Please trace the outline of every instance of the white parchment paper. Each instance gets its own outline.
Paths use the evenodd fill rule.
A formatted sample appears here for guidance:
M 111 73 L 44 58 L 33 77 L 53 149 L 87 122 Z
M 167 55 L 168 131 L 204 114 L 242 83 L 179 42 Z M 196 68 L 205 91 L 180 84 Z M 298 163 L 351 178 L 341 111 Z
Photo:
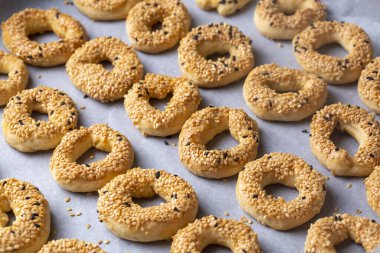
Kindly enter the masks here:
M 133 144 L 136 155 L 135 166 L 164 169 L 189 181 L 197 192 L 200 204 L 199 217 L 210 214 L 226 218 L 225 212 L 229 212 L 229 218 L 239 219 L 243 216 L 249 217 L 240 209 L 235 196 L 236 176 L 224 181 L 210 180 L 194 176 L 184 168 L 179 160 L 177 146 L 164 144 L 165 139 L 170 143 L 177 143 L 177 136 L 166 138 L 143 137 L 133 125 L 125 112 L 122 101 L 106 104 L 95 101 L 89 98 L 84 99 L 82 93 L 70 82 L 64 66 L 49 68 L 30 67 L 30 80 L 28 88 L 45 85 L 63 90 L 69 94 L 79 107 L 86 106 L 86 110 L 80 110 L 80 125 L 87 126 L 97 123 L 106 123 L 125 134 Z M 49 201 L 52 215 L 52 230 L 51 239 L 68 238 L 76 238 L 97 243 L 100 240 L 110 240 L 109 244 L 101 246 L 108 252 L 168 252 L 170 248 L 170 241 L 151 243 L 136 243 L 119 239 L 106 229 L 105 225 L 98 222 L 96 210 L 97 194 L 74 194 L 61 189 L 52 178 L 49 171 L 49 161 L 52 151 L 40 152 L 29 154 L 21 153 L 9 147 L 0 132 L 0 178 L 12 177 L 30 182 L 39 187 Z M 243 80 L 226 87 L 209 90 L 200 90 L 203 98 L 201 108 L 210 105 L 242 108 L 259 123 L 261 138 L 259 156 L 271 152 L 290 152 L 303 158 L 325 176 L 331 175 L 313 156 L 309 147 L 309 136 L 301 130 L 309 129 L 310 119 L 295 123 L 276 123 L 260 120 L 251 113 L 243 100 L 242 93 Z M 278 47 L 277 43 L 264 38 L 257 30 L 253 22 L 253 11 L 257 2 L 253 1 L 236 15 L 226 18 L 220 16 L 215 12 L 204 12 L 197 7 L 194 0 L 183 0 L 192 16 L 192 26 L 213 22 L 226 22 L 238 26 L 244 33 L 252 38 L 256 64 L 276 63 L 283 66 L 299 68 L 293 55 L 290 42 L 282 42 L 283 48 Z M 12 14 L 28 7 L 41 8 L 55 7 L 79 20 L 85 27 L 90 38 L 101 36 L 115 36 L 128 43 L 124 21 L 110 22 L 94 22 L 78 11 L 75 6 L 67 5 L 61 0 L 0 0 L 0 21 L 4 21 Z M 380 0 L 324 0 L 328 7 L 328 19 L 352 22 L 364 28 L 373 42 L 376 57 L 380 52 Z M 363 216 L 380 221 L 366 202 L 363 178 L 336 178 L 331 176 L 328 182 L 327 199 L 320 215 L 312 220 L 333 214 L 335 207 L 344 212 L 355 214 L 357 209 L 361 210 Z M 290 231 L 278 232 L 259 224 L 253 219 L 252 227 L 259 237 L 261 248 L 266 252 L 303 252 L 303 245 L 311 222 Z M 176 76 L 180 75 L 177 58 L 177 52 L 175 48 L 167 52 L 156 55 L 138 53 L 146 72 Z M 356 84 L 339 87 L 329 86 L 328 103 L 341 102 L 364 106 L 357 95 Z M 355 153 L 356 145 L 352 139 L 339 135 L 335 139 L 336 143 Z M 221 148 L 234 145 L 234 140 L 225 136 L 214 143 L 212 147 Z M 364 252 L 362 248 L 353 244 L 346 243 L 338 249 L 342 252 Z M 294 192 L 272 188 L 275 193 L 287 198 L 295 196 Z M 81 212 L 81 216 L 70 217 L 67 208 L 72 208 L 75 214 Z M 219 247 L 206 250 L 210 252 L 229 252 Z M 342 51 L 331 50 L 326 50 L 342 56 Z M 72 200 L 67 203 L 63 200 L 69 196 Z M 0 49 L 5 49 L 0 40 Z M 90 229 L 85 228 L 87 224 L 91 225 Z M 0 117 L 4 109 L 0 108 Z M 99 159 L 101 155 L 97 154 L 95 158 Z M 346 186 L 352 184 L 351 189 Z

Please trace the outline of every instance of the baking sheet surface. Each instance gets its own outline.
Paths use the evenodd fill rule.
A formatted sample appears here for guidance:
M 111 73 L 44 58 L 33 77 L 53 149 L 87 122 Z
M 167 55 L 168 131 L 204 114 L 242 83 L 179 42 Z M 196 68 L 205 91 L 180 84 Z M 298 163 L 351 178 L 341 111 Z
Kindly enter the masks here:
M 30 74 L 29 88 L 44 85 L 57 88 L 67 92 L 79 107 L 85 106 L 86 110 L 80 110 L 80 125 L 87 126 L 97 123 L 106 123 L 125 134 L 134 146 L 136 157 L 134 165 L 146 168 L 159 168 L 177 174 L 190 182 L 198 194 L 200 206 L 198 217 L 211 214 L 221 217 L 225 217 L 239 219 L 243 217 L 250 218 L 239 208 L 235 195 L 236 176 L 224 181 L 210 180 L 194 176 L 184 168 L 179 160 L 176 144 L 178 136 L 166 138 L 143 137 L 133 125 L 125 112 L 122 101 L 106 104 L 95 101 L 89 98 L 85 99 L 82 94 L 70 81 L 63 66 L 44 69 L 29 66 Z M 20 153 L 8 146 L 0 132 L 0 178 L 12 177 L 30 182 L 40 188 L 50 203 L 52 218 L 52 233 L 50 239 L 69 238 L 76 238 L 97 243 L 100 240 L 110 240 L 109 244 L 102 244 L 103 249 L 109 252 L 169 252 L 171 242 L 167 241 L 153 243 L 136 243 L 119 239 L 106 229 L 105 225 L 98 222 L 96 210 L 97 194 L 76 194 L 65 191 L 56 184 L 49 172 L 49 161 L 52 151 L 40 152 L 29 154 Z M 257 118 L 249 110 L 242 97 L 242 80 L 226 87 L 209 90 L 202 89 L 202 108 L 210 105 L 242 108 L 259 123 L 261 140 L 259 151 L 259 157 L 268 152 L 290 152 L 303 158 L 324 175 L 330 176 L 329 171 L 322 166 L 311 153 L 308 134 L 301 131 L 309 128 L 310 118 L 301 122 L 291 123 L 280 123 L 266 122 Z M 194 0 L 183 0 L 192 16 L 192 27 L 211 22 L 227 22 L 237 26 L 247 35 L 252 38 L 256 64 L 276 63 L 283 66 L 299 68 L 293 55 L 290 42 L 282 42 L 283 48 L 279 47 L 277 42 L 271 41 L 260 35 L 253 23 L 253 12 L 257 1 L 253 1 L 236 15 L 225 18 L 220 16 L 215 12 L 204 12 L 197 7 Z M 4 21 L 12 14 L 28 7 L 48 8 L 55 7 L 79 20 L 85 27 L 90 38 L 102 36 L 115 36 L 128 43 L 124 21 L 110 22 L 96 22 L 89 19 L 77 10 L 75 6 L 66 4 L 61 0 L 0 0 L 0 21 Z M 375 56 L 379 56 L 380 48 L 380 0 L 324 0 L 328 7 L 328 19 L 352 22 L 364 28 L 372 40 L 375 50 Z M 358 210 L 362 211 L 362 215 L 371 219 L 380 220 L 370 208 L 366 201 L 363 178 L 336 178 L 331 176 L 328 182 L 327 199 L 321 213 L 313 221 L 320 217 L 332 215 L 335 209 L 353 214 Z M 303 252 L 303 247 L 310 222 L 296 229 L 284 232 L 279 232 L 263 226 L 253 220 L 252 228 L 258 235 L 263 252 Z M 167 52 L 156 55 L 138 53 L 146 72 L 176 76 L 180 75 L 177 59 L 177 52 L 175 48 Z M 357 95 L 356 84 L 339 87 L 329 86 L 328 103 L 341 102 L 364 106 Z M 358 146 L 353 140 L 342 135 L 333 137 L 338 145 L 348 149 L 352 154 Z M 213 148 L 231 147 L 236 143 L 225 134 L 212 143 Z M 283 188 L 271 187 L 271 191 L 288 199 L 295 196 L 295 192 Z M 361 247 L 345 242 L 340 248 L 340 252 L 364 252 Z M 206 250 L 210 252 L 230 252 L 225 249 L 219 247 Z M 329 48 L 325 51 L 342 56 L 343 51 Z M 82 213 L 81 216 L 70 217 L 67 208 L 72 208 L 74 214 Z M 96 153 L 96 159 L 100 159 L 105 154 Z M 148 204 L 156 204 L 159 200 L 155 199 Z M 71 197 L 70 203 L 63 200 L 67 197 Z M 5 49 L 1 40 L 0 49 Z M 4 109 L 0 108 L 0 117 Z M 86 228 L 87 224 L 91 225 L 90 229 Z M 46 37 L 39 38 L 45 40 L 50 38 Z

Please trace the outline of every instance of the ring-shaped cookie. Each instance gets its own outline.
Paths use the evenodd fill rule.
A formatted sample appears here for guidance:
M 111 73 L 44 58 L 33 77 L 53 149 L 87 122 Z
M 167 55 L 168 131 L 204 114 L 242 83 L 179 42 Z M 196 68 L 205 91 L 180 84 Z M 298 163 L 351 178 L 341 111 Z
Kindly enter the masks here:
M 242 8 L 252 0 L 232 0 L 234 1 L 226 0 L 196 0 L 197 5 L 201 8 L 207 11 L 214 9 L 216 9 L 220 15 L 225 16 L 231 15 L 236 12 Z
M 14 56 L 7 54 L 0 50 L 0 73 L 9 75 L 6 80 L 0 80 L 0 106 L 7 104 L 10 98 L 25 88 L 28 82 L 29 77 L 29 73 L 27 68 L 23 62 L 19 59 Z
M 201 253 L 205 247 L 211 244 L 216 244 L 224 246 L 231 249 L 232 252 L 253 253 L 260 253 L 262 252 L 260 248 L 256 233 L 254 233 L 250 227 L 242 222 L 231 220 L 218 218 L 214 216 L 208 216 L 196 220 L 183 229 L 179 230 L 173 238 L 173 240 L 170 252 L 173 253 Z
M 376 167 L 369 177 L 365 179 L 365 183 L 367 200 L 369 204 L 379 217 L 380 217 L 380 173 L 380 167 Z
M 119 175 L 99 191 L 98 209 L 99 213 L 99 219 L 116 235 L 122 238 L 133 241 L 147 242 L 170 239 L 178 230 L 194 220 L 198 210 L 198 200 L 195 192 L 190 185 L 186 181 L 175 175 L 170 174 L 162 170 L 134 168 L 123 175 Z M 157 194 L 167 202 L 157 206 L 153 206 L 144 208 L 133 202 L 133 198 L 142 198 L 151 197 Z
M 144 0 L 134 6 L 128 16 L 126 23 L 127 31 L 132 47 L 140 51 L 151 53 L 159 53 L 174 47 L 179 41 L 183 37 L 188 33 L 191 23 L 191 18 L 184 4 L 179 0 Z
M 380 245 L 380 225 L 373 220 L 372 221 L 366 218 L 344 214 L 340 214 L 333 216 L 319 219 L 309 228 L 305 245 L 305 253 L 336 253 L 334 246 L 339 244 L 349 238 L 356 243 L 362 245 L 366 252 L 379 252 L 375 249 L 379 249 Z
M 365 110 L 357 106 L 347 105 L 338 103 L 326 106 L 321 110 L 316 113 L 313 117 L 310 127 L 311 132 L 310 143 L 312 151 L 319 161 L 336 176 L 369 176 L 376 166 L 380 165 L 380 125 L 376 118 Z M 345 149 L 336 146 L 330 138 L 335 129 L 349 134 L 358 142 L 359 146 L 357 153 L 352 157 Z
M 252 51 L 251 40 L 241 32 L 238 28 L 225 23 L 216 24 L 212 23 L 207 25 L 203 25 L 195 28 L 184 37 L 181 41 L 178 50 L 178 56 L 181 71 L 183 75 L 191 80 L 200 87 L 212 88 L 226 85 L 238 80 L 247 75 L 254 65 L 254 56 Z M 226 56 L 220 57 L 215 60 L 206 58 L 216 54 L 229 54 L 229 57 Z
M 136 83 L 125 97 L 125 108 L 129 116 L 135 125 L 141 130 L 143 134 L 163 137 L 178 133 L 187 119 L 196 111 L 200 103 L 201 99 L 200 93 L 197 86 L 189 80 L 185 78 L 175 78 L 166 76 L 151 74 L 147 74 L 144 80 Z M 149 103 L 149 99 L 153 98 L 158 99 L 163 99 L 170 94 L 173 94 L 164 111 L 160 111 Z
M 132 166 L 134 159 L 134 152 L 132 146 L 126 137 L 104 124 L 98 124 L 87 128 L 82 127 L 66 134 L 55 150 L 50 161 L 50 170 L 57 183 L 64 189 L 74 192 L 88 192 L 97 191 L 116 176 L 126 172 Z M 108 153 L 106 157 L 99 161 L 88 164 L 79 164 L 75 161 L 92 147 Z
M 242 209 L 261 223 L 277 230 L 288 230 L 299 226 L 305 223 L 319 213 L 325 201 L 326 191 L 325 178 L 302 159 L 293 155 L 285 153 L 272 153 L 266 155 L 261 158 L 247 164 L 242 172 L 239 173 L 236 189 L 236 193 L 239 204 Z M 298 190 L 299 194 L 295 199 L 288 201 L 281 197 L 276 197 L 266 194 L 265 187 L 271 184 L 276 184 L 279 183 Z
M 102 102 L 109 102 L 123 98 L 133 84 L 139 81 L 143 75 L 143 67 L 137 55 L 132 49 L 119 39 L 112 37 L 99 37 L 86 43 L 71 56 L 66 65 L 66 69 L 70 79 L 78 89 L 87 95 Z M 110 70 L 105 69 L 101 63 L 105 61 L 112 63 L 114 69 Z
M 259 117 L 266 120 L 285 121 L 298 121 L 306 118 L 313 114 L 325 104 L 327 97 L 327 84 L 315 75 L 299 70 L 280 67 L 275 64 L 266 64 L 258 67 L 251 71 L 244 84 L 243 93 L 246 102 L 252 111 Z
M 129 12 L 134 5 L 142 0 L 116 0 L 118 1 L 110 0 L 73 0 L 76 7 L 83 13 L 87 16 L 94 20 L 116 20 L 123 19 L 127 17 Z
M 244 165 L 256 157 L 259 143 L 259 132 L 257 123 L 246 114 L 243 110 L 224 107 L 208 107 L 193 114 L 185 123 L 180 134 L 178 142 L 180 159 L 189 171 L 196 175 L 208 178 L 216 178 L 216 179 L 228 177 L 236 174 L 243 169 Z M 232 137 L 240 144 L 232 148 L 221 150 L 208 150 L 205 145 L 217 135 L 229 129 Z
M 25 90 L 10 99 L 4 110 L 2 121 L 2 128 L 5 139 L 10 146 L 22 152 L 33 152 L 41 150 L 48 150 L 56 147 L 66 133 L 76 127 L 78 116 L 78 112 L 72 99 L 64 92 L 48 87 L 41 86 L 31 89 Z M 31 115 L 33 111 L 48 115 L 48 121 L 39 120 L 35 120 Z
M 379 87 L 380 79 L 380 56 L 369 63 L 366 67 L 362 72 L 358 84 L 358 92 L 359 96 L 365 105 L 371 110 L 380 115 L 380 91 Z
M 257 4 L 254 15 L 254 23 L 261 34 L 271 39 L 280 40 L 290 40 L 299 33 L 303 31 L 306 27 L 316 21 L 323 20 L 326 18 L 326 6 L 318 0 L 297 0 L 293 1 L 281 0 L 260 0 Z
M 42 248 L 38 253 L 74 253 L 74 252 L 81 253 L 105 253 L 98 245 L 91 243 L 82 241 L 75 239 L 62 239 L 58 240 L 54 240 L 49 242 L 45 245 Z
M 314 74 L 322 78 L 330 84 L 341 85 L 357 81 L 364 67 L 371 61 L 373 52 L 372 45 L 368 36 L 363 29 L 354 24 L 335 21 L 318 21 L 308 27 L 293 39 L 293 47 L 296 59 L 300 66 L 306 71 Z M 321 54 L 316 50 L 323 46 L 332 43 L 338 43 L 349 53 L 343 58 Z
M 10 52 L 28 64 L 42 67 L 46 67 L 58 65 L 65 63 L 78 47 L 79 47 L 86 41 L 86 32 L 80 23 L 70 16 L 61 12 L 54 8 L 46 10 L 29 8 L 13 15 L 2 24 L 2 36 L 4 44 Z M 30 40 L 29 36 L 35 34 L 48 32 L 46 31 L 53 31 L 60 39 L 59 41 L 44 43 L 40 43 Z
M 38 188 L 29 183 L 20 181 L 16 179 L 4 179 L 0 181 L 0 252 L 8 253 L 10 252 L 19 253 L 36 252 L 44 245 L 48 238 L 50 233 L 50 211 L 48 202 Z M 9 221 L 9 216 L 5 213 L 13 211 L 16 219 L 8 226 L 6 226 Z

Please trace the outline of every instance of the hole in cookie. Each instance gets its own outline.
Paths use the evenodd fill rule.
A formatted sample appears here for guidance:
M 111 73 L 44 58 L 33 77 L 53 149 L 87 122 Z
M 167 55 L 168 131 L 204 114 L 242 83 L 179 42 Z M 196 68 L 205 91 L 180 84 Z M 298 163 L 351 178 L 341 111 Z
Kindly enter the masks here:
M 29 39 L 33 41 L 35 41 L 39 43 L 46 43 L 53 42 L 61 40 L 60 39 L 55 33 L 51 31 L 48 31 L 46 32 L 34 34 L 29 35 Z
M 160 196 L 156 194 L 157 195 L 151 196 L 153 197 L 139 198 L 133 198 L 133 202 L 139 205 L 144 208 L 154 206 L 158 206 L 163 203 L 166 203 L 166 201 L 160 197 Z
M 114 67 L 112 63 L 111 62 L 107 60 L 104 60 L 98 63 L 98 64 L 102 65 L 104 69 L 109 70 L 107 71 L 112 71 Z
M 225 131 L 223 132 L 218 134 L 211 140 L 206 144 L 206 148 L 209 150 L 225 149 L 229 149 L 234 147 L 239 144 L 238 143 L 231 135 L 229 131 Z
M 214 41 L 205 41 L 198 44 L 197 49 L 198 53 L 203 56 L 206 60 L 215 61 L 222 61 L 226 60 L 230 58 L 230 53 L 228 45 L 220 42 Z
M 266 194 L 271 195 L 277 198 L 280 197 L 281 197 L 287 201 L 290 201 L 296 198 L 299 194 L 299 192 L 294 188 L 288 187 L 282 184 L 272 184 L 265 187 Z
M 219 245 L 215 244 L 211 244 L 207 246 L 202 250 L 202 253 L 211 253 L 215 252 L 222 253 L 228 253 L 232 252 L 229 248 Z
M 76 162 L 79 164 L 90 164 L 90 163 L 102 160 L 108 155 L 108 153 L 97 149 L 93 147 L 90 148 L 90 149 L 85 152 L 82 156 L 78 158 Z
M 324 45 L 317 49 L 318 53 L 335 57 L 342 58 L 346 57 L 348 53 L 345 49 L 346 48 L 342 47 L 339 43 L 331 43 Z
M 7 227 L 12 226 L 13 222 L 16 221 L 16 217 L 13 211 L 11 209 L 11 211 L 4 213 L 0 213 L 0 226 L 1 228 L 3 224 L 3 227 Z M 5 222 L 6 218 L 9 221 Z
M 358 149 L 358 144 L 357 142 L 352 136 L 345 132 L 335 129 L 333 133 L 330 138 L 337 147 L 345 149 L 351 156 L 354 156 Z
M 0 73 L 0 80 L 4 80 L 8 79 L 8 75 L 4 73 Z
M 31 117 L 37 121 L 48 121 L 49 119 L 48 120 L 48 115 L 45 113 L 40 112 L 36 111 L 32 111 L 31 116 Z
M 293 93 L 299 93 L 297 92 L 301 89 L 300 88 L 293 84 L 281 83 L 283 84 L 275 83 L 267 83 L 268 87 L 273 90 L 277 93 L 280 94 L 292 92 Z
M 156 108 L 157 110 L 164 111 L 167 105 L 170 101 L 173 95 L 174 94 L 169 93 L 166 97 L 162 99 L 150 98 L 149 101 L 150 105 Z
M 210 55 L 205 56 L 206 60 L 217 61 L 222 59 L 226 59 L 230 58 L 230 56 L 229 52 L 225 52 L 221 53 L 222 52 L 217 52 Z
M 353 240 L 349 239 L 348 239 L 335 246 L 336 253 L 337 252 L 341 252 L 339 253 L 347 252 L 364 253 L 366 253 L 365 252 L 364 248 L 360 245 L 356 244 Z
M 152 32 L 160 30 L 163 28 L 163 24 L 162 21 L 159 21 L 155 22 L 155 23 L 151 25 L 151 30 Z

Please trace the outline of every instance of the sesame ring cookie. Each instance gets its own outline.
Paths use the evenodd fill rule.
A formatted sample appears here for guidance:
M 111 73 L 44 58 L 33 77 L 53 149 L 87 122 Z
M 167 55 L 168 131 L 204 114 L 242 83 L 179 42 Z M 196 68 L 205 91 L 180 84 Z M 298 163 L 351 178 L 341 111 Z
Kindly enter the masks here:
M 70 253 L 74 252 L 87 253 L 105 253 L 98 245 L 82 241 L 75 239 L 62 239 L 58 240 L 55 240 L 51 241 L 42 247 L 42 249 L 37 253 L 52 253 L 50 252 L 59 253 Z
M 242 8 L 252 0 L 197 0 L 196 2 L 199 7 L 207 11 L 209 10 L 216 9 L 220 15 L 225 16 L 231 15 Z
M 379 88 L 380 80 L 380 57 L 379 57 L 370 62 L 362 72 L 358 84 L 358 90 L 359 96 L 363 102 L 368 108 L 372 110 L 378 114 L 380 114 L 380 92 Z
M 50 211 L 48 202 L 38 188 L 29 183 L 20 181 L 16 179 L 4 179 L 0 181 L 0 252 L 8 253 L 12 252 L 17 253 L 27 253 L 36 252 L 44 245 L 48 238 L 50 233 Z M 7 226 L 9 220 L 8 215 L 5 213 L 13 211 L 16 220 Z
M 380 167 L 376 167 L 369 177 L 365 179 L 365 183 L 367 199 L 368 203 L 377 214 L 380 218 L 380 190 L 379 192 L 380 184 Z
M 65 63 L 75 50 L 85 42 L 87 36 L 85 31 L 81 24 L 69 15 L 65 14 L 54 8 L 46 10 L 29 8 L 13 15 L 2 24 L 2 36 L 4 44 L 10 52 L 28 64 L 43 67 L 55 66 Z M 53 31 L 60 39 L 59 41 L 44 43 L 39 43 L 30 39 L 29 36 L 35 34 L 44 33 L 48 31 Z
M 266 155 L 259 159 L 245 165 L 245 170 L 239 173 L 236 189 L 236 193 L 239 204 L 242 209 L 261 223 L 277 230 L 288 230 L 299 226 L 305 223 L 319 213 L 325 201 L 326 189 L 325 183 L 326 179 L 309 165 L 302 159 L 293 155 L 285 153 L 272 153 Z M 277 198 L 271 195 L 266 194 L 265 187 L 271 184 L 276 184 L 279 183 L 298 190 L 299 194 L 296 198 L 288 202 L 281 197 Z
M 75 86 L 87 95 L 102 102 L 109 102 L 120 99 L 128 92 L 133 83 L 137 82 L 143 77 L 143 67 L 137 55 L 132 49 L 119 39 L 112 37 L 99 37 L 86 43 L 71 56 L 66 65 L 66 70 Z M 106 70 L 100 62 L 109 61 L 113 66 L 112 70 Z
M 312 24 L 293 39 L 293 48 L 297 61 L 304 70 L 321 77 L 327 82 L 331 84 L 340 85 L 357 81 L 364 67 L 371 61 L 373 52 L 372 45 L 368 36 L 363 29 L 354 24 L 334 21 L 319 21 Z M 317 49 L 323 46 L 332 43 L 339 43 L 348 53 L 347 57 L 343 58 L 320 54 Z
M 316 21 L 323 20 L 326 18 L 326 7 L 318 0 L 297 0 L 293 1 L 281 0 L 260 0 L 256 7 L 254 15 L 254 21 L 257 28 L 263 35 L 271 39 L 280 40 L 290 40 L 299 33 L 303 31 L 306 27 Z
M 129 12 L 134 5 L 142 0 L 73 0 L 75 6 L 83 13 L 90 18 L 94 20 L 116 20 L 123 19 L 127 17 Z
M 132 166 L 134 159 L 134 152 L 132 146 L 126 137 L 104 124 L 99 124 L 86 128 L 82 127 L 79 129 L 71 131 L 64 136 L 52 155 L 50 163 L 50 170 L 57 183 L 64 189 L 74 192 L 87 192 L 96 191 L 102 187 L 116 176 L 126 172 Z M 104 159 L 99 161 L 88 164 L 78 164 L 76 160 L 92 147 L 109 153 Z
M 362 245 L 366 252 L 375 252 L 376 249 L 379 249 L 380 243 L 380 225 L 373 220 L 372 221 L 366 218 L 344 214 L 318 219 L 310 228 L 306 239 L 305 248 L 305 253 L 336 253 L 334 246 L 339 244 L 349 238 L 356 243 Z
M 151 74 L 147 74 L 144 81 L 135 84 L 125 97 L 125 108 L 133 122 L 142 132 L 145 135 L 161 136 L 162 137 L 172 135 L 178 133 L 187 119 L 196 111 L 200 103 L 201 99 L 200 93 L 197 86 L 193 84 L 190 80 L 183 78 L 174 78 L 166 76 Z M 153 98 L 158 99 L 164 99 L 169 94 L 174 94 L 164 111 L 160 111 L 153 106 L 149 104 L 149 99 Z
M 238 28 L 225 23 L 216 24 L 212 24 L 199 26 L 187 34 L 181 41 L 178 50 L 178 55 L 181 71 L 183 75 L 191 80 L 200 87 L 212 88 L 226 85 L 238 80 L 247 75 L 254 65 L 254 56 L 252 51 L 251 40 L 241 32 Z M 216 54 L 226 54 L 227 52 L 229 56 L 220 57 L 214 60 L 206 58 Z
M 314 113 L 325 104 L 327 97 L 327 84 L 315 75 L 299 70 L 280 67 L 275 64 L 266 64 L 258 67 L 251 71 L 244 84 L 243 93 L 246 102 L 250 108 L 257 116 L 266 120 L 287 121 L 298 121 L 306 118 Z
M 117 236 L 128 240 L 134 241 L 147 242 L 170 239 L 178 230 L 194 220 L 198 210 L 198 200 L 195 192 L 190 185 L 186 181 L 175 175 L 170 174 L 162 170 L 135 168 L 122 175 L 115 178 L 99 191 L 98 209 L 100 221 L 105 222 L 108 228 Z M 133 202 L 133 198 L 145 198 L 153 196 L 157 194 L 167 202 L 162 204 L 145 208 Z
M 358 106 L 345 105 L 339 103 L 326 106 L 314 115 L 310 126 L 311 132 L 310 143 L 312 151 L 319 161 L 336 176 L 369 176 L 376 166 L 380 165 L 380 125 L 373 115 Z M 335 129 L 349 134 L 358 142 L 359 146 L 357 153 L 352 157 L 345 149 L 337 147 L 330 138 Z
M 185 123 L 180 134 L 178 143 L 180 159 L 187 169 L 194 174 L 202 177 L 219 179 L 235 175 L 241 170 L 246 163 L 252 160 L 256 157 L 259 143 L 259 132 L 257 123 L 246 114 L 243 110 L 224 107 L 208 107 L 193 114 Z M 229 129 L 232 136 L 239 144 L 233 148 L 221 150 L 208 150 L 205 145 L 217 135 Z
M 7 54 L 0 50 L 0 73 L 9 75 L 6 80 L 0 80 L 0 106 L 7 104 L 8 100 L 22 90 L 25 89 L 29 78 L 29 74 L 28 70 L 22 61 L 14 56 Z
M 179 41 L 189 31 L 191 23 L 191 18 L 184 4 L 177 0 L 144 0 L 134 6 L 128 16 L 126 23 L 127 32 L 132 46 L 137 50 L 149 53 L 159 53 L 174 47 Z
M 262 252 L 260 248 L 256 233 L 254 233 L 250 227 L 242 222 L 219 218 L 212 216 L 208 216 L 196 220 L 183 229 L 179 230 L 173 238 L 173 240 L 170 252 L 173 253 L 186 253 L 190 252 L 195 253 L 201 253 L 205 247 L 211 244 L 216 244 L 224 246 L 231 249 L 232 252 L 239 253 L 260 253 Z
M 22 91 L 10 99 L 4 110 L 2 121 L 2 128 L 5 139 L 10 146 L 22 152 L 33 152 L 41 150 L 48 150 L 56 147 L 66 133 L 76 127 L 78 116 L 78 112 L 73 101 L 68 95 L 61 91 L 48 87 L 40 86 L 35 88 Z M 33 111 L 48 115 L 48 121 L 39 120 L 35 120 L 31 115 Z

